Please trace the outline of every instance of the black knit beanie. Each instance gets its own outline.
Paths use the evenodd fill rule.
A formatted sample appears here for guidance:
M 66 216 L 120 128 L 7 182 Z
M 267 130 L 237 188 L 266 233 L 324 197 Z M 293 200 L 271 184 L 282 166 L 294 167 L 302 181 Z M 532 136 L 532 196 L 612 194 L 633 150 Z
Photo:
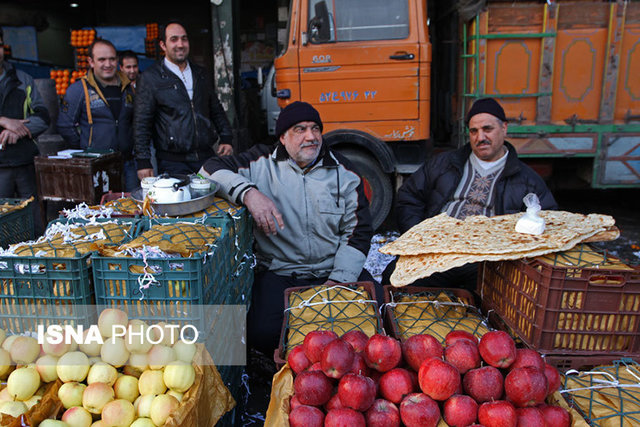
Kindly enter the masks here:
M 303 121 L 312 121 L 318 124 L 321 130 L 324 128 L 318 112 L 313 106 L 305 102 L 295 101 L 284 108 L 280 113 L 276 122 L 276 126 L 275 133 L 278 138 L 291 127 Z
M 482 113 L 487 113 L 492 115 L 504 122 L 507 122 L 504 110 L 500 104 L 496 100 L 492 98 L 482 98 L 477 100 L 476 100 L 467 114 L 466 119 L 466 125 L 468 126 L 470 120 L 474 115 Z

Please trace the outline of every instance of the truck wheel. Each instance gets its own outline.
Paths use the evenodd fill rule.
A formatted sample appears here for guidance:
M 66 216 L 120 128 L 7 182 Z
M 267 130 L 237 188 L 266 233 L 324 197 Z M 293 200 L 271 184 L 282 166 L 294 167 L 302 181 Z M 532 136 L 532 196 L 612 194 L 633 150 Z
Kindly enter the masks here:
M 370 211 L 372 218 L 372 225 L 375 230 L 380 226 L 390 212 L 393 198 L 393 188 L 389 177 L 384 173 L 379 164 L 373 157 L 360 151 L 349 149 L 338 149 L 338 151 L 350 160 L 354 165 L 363 178 L 365 194 L 370 204 Z

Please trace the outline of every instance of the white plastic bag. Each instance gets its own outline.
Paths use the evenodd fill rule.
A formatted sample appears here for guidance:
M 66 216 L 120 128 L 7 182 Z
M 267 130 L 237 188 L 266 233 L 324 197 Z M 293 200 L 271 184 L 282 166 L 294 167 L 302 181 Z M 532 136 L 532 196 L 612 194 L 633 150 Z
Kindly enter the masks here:
M 537 195 L 533 193 L 529 193 L 524 197 L 523 201 L 527 208 L 526 213 L 520 218 L 516 224 L 515 230 L 518 232 L 528 234 L 538 235 L 543 233 L 545 229 L 545 220 L 541 217 L 538 214 L 541 209 L 540 203 Z

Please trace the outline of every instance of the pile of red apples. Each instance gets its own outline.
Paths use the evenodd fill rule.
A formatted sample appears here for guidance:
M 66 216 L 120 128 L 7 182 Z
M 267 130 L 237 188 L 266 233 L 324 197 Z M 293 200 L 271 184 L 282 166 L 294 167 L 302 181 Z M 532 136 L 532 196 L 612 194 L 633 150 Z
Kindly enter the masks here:
M 537 351 L 517 348 L 511 337 L 503 331 L 490 331 L 479 340 L 467 331 L 452 331 L 446 337 L 444 346 L 430 334 L 415 335 L 402 342 L 388 336 L 376 334 L 370 338 L 360 331 L 352 330 L 339 337 L 333 331 L 313 331 L 306 335 L 303 343 L 292 349 L 287 358 L 288 364 L 295 374 L 293 395 L 290 401 L 289 423 L 292 427 L 379 426 L 436 427 L 442 417 L 449 426 L 518 427 L 569 427 L 572 419 L 564 408 L 546 404 L 546 398 L 560 388 L 561 379 L 557 370 L 545 362 Z

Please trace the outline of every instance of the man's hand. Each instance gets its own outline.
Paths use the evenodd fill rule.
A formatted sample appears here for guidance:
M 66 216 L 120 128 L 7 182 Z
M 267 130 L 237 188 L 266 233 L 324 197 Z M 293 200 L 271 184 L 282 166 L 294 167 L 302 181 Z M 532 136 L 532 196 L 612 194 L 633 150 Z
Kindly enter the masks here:
M 0 126 L 12 132 L 17 135 L 19 139 L 27 136 L 31 137 L 31 134 L 29 130 L 24 124 L 29 122 L 28 118 L 23 120 L 17 119 L 13 119 L 5 117 L 0 117 Z
M 245 193 L 243 202 L 250 212 L 260 229 L 266 234 L 277 234 L 276 221 L 278 226 L 282 229 L 284 228 L 284 224 L 281 213 L 278 210 L 273 201 L 255 188 L 252 188 Z
M 17 134 L 7 129 L 6 129 L 1 132 L 0 133 L 0 149 L 4 149 L 7 144 L 16 144 L 19 139 L 20 139 Z
M 228 144 L 219 144 L 217 151 L 218 156 L 231 155 L 233 154 L 233 149 L 232 145 Z
M 147 177 L 153 177 L 154 175 L 153 169 L 152 168 L 149 168 L 145 169 L 139 169 L 137 172 L 138 179 L 141 180 Z

